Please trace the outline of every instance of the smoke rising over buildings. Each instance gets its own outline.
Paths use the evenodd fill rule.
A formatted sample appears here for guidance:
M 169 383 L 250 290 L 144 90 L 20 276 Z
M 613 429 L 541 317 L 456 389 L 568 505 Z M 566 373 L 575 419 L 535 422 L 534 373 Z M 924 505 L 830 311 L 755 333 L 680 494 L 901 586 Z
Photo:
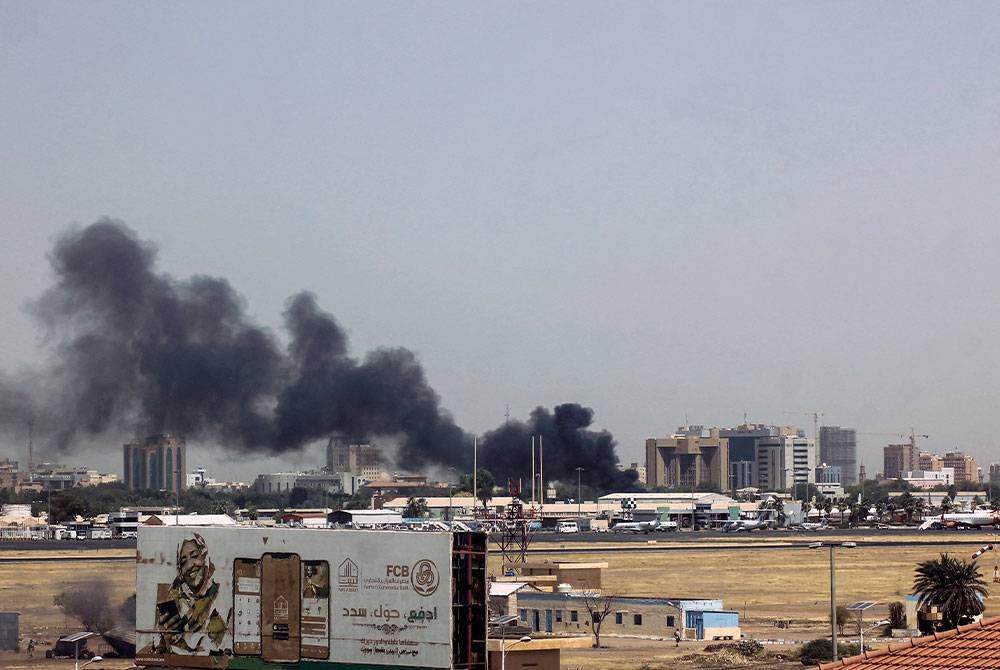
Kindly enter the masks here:
M 191 438 L 211 439 L 231 449 L 279 455 L 335 433 L 398 438 L 397 462 L 413 467 L 436 463 L 469 469 L 472 461 L 472 437 L 457 426 L 430 385 L 414 353 L 402 348 L 376 349 L 358 360 L 349 354 L 347 337 L 332 315 L 321 310 L 314 295 L 302 292 L 289 298 L 283 317 L 288 335 L 287 346 L 247 316 L 245 302 L 225 279 L 203 276 L 180 280 L 156 271 L 156 249 L 119 221 L 105 219 L 70 231 L 57 240 L 49 256 L 56 282 L 29 307 L 44 330 L 44 347 L 49 359 L 43 369 L 0 375 L 0 428 L 17 432 L 31 421 L 36 441 L 44 447 L 67 448 L 82 438 L 172 432 Z M 553 413 L 537 408 L 528 423 L 512 423 L 487 434 L 480 463 L 506 477 L 508 463 L 528 463 L 532 432 L 544 435 L 547 480 L 583 467 L 594 475 L 594 485 L 617 477 L 612 435 L 587 431 L 593 412 L 577 405 L 560 405 Z
M 532 436 L 539 438 L 536 459 L 544 454 L 544 474 L 546 481 L 559 480 L 565 482 L 577 481 L 576 467 L 585 468 L 580 478 L 589 485 L 602 490 L 627 491 L 635 490 L 636 472 L 618 472 L 614 438 L 609 432 L 588 430 L 593 420 L 593 410 L 574 403 L 557 405 L 552 412 L 538 406 L 532 413 L 528 422 L 512 422 L 486 434 L 481 442 L 480 463 L 497 477 L 497 482 L 505 482 L 507 478 L 519 478 L 530 468 Z M 522 485 L 530 488 L 530 477 Z

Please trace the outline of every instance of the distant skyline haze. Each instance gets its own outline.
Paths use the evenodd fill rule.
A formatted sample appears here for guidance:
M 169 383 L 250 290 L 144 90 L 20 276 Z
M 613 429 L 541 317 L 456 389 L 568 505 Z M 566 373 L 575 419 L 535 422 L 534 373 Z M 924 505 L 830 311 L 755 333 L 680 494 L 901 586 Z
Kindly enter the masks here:
M 58 279 L 50 264 L 57 240 L 108 215 L 157 248 L 159 271 L 177 281 L 225 277 L 248 322 L 284 349 L 286 299 L 305 292 L 339 325 L 356 360 L 379 349 L 408 349 L 455 426 L 479 436 L 533 411 L 573 402 L 594 410 L 589 430 L 613 433 L 622 462 L 641 461 L 644 438 L 667 435 L 684 422 L 731 427 L 744 421 L 798 425 L 812 438 L 812 419 L 784 412 L 824 412 L 821 423 L 857 429 L 860 461 L 871 475 L 881 470 L 884 438 L 859 433 L 927 434 L 923 449 L 968 451 L 985 467 L 999 459 L 994 425 L 1000 320 L 992 297 L 1000 281 L 1000 116 L 1000 8 L 996 4 L 738 3 L 352 4 L 46 2 L 0 4 L 0 226 L 0 308 L 5 324 L 0 369 L 6 381 L 47 366 L 59 334 L 40 327 L 32 307 Z M 323 464 L 321 449 L 236 462 L 209 442 L 189 441 L 189 464 L 225 478 Z M 41 456 L 121 471 L 121 444 L 138 436 L 116 424 L 104 436 L 75 439 L 63 456 L 49 443 L 35 443 Z M 0 453 L 26 461 L 25 427 L 0 435 Z

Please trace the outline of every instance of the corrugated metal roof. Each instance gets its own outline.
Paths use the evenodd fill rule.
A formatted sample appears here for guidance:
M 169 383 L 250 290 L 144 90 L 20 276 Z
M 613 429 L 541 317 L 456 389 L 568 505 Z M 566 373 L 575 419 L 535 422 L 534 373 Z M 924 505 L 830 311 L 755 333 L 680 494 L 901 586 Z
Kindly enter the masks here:
M 536 587 L 526 582 L 490 582 L 489 596 L 508 596 L 526 587 L 534 591 L 541 591 Z

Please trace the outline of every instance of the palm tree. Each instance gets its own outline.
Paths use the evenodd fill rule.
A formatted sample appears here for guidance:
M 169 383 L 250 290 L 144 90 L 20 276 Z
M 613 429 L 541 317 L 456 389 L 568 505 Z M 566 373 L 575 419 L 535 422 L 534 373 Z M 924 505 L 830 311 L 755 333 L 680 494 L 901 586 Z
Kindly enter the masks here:
M 988 594 L 982 575 L 974 563 L 951 557 L 946 553 L 942 553 L 939 559 L 930 559 L 919 564 L 916 569 L 913 589 L 915 594 L 919 596 L 918 605 L 921 609 L 927 606 L 937 606 L 942 616 L 938 629 L 943 630 L 954 628 L 969 621 L 984 611 L 984 601 Z

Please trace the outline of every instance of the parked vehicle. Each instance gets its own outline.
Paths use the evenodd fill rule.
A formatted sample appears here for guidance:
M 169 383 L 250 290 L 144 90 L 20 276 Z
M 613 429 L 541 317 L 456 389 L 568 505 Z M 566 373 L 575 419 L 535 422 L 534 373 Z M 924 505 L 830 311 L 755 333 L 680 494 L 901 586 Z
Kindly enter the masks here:
M 578 525 L 576 521 L 557 521 L 556 532 L 559 533 L 578 533 L 579 529 Z
M 79 632 L 59 638 L 54 646 L 45 652 L 46 658 L 70 658 L 89 659 L 94 657 L 97 653 L 87 647 L 87 643 L 90 638 L 97 636 L 97 633 L 89 632 Z

